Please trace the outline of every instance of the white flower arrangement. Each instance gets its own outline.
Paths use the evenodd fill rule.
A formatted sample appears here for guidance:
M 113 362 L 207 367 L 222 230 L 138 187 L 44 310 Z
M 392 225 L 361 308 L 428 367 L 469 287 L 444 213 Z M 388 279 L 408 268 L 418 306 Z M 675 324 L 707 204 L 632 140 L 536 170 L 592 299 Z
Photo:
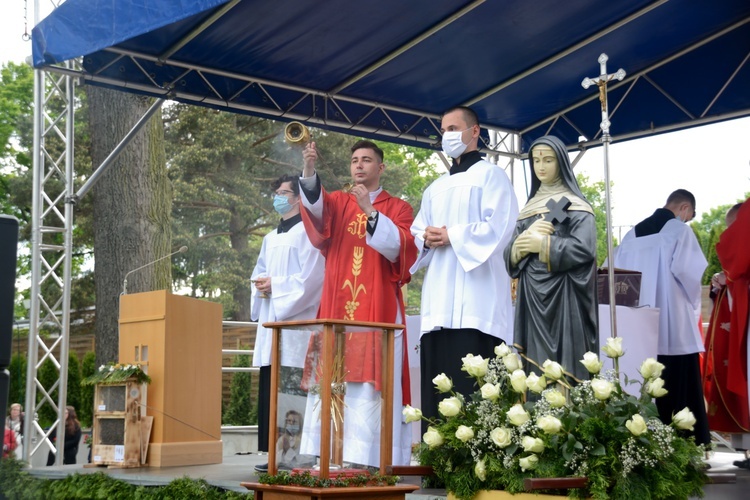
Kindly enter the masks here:
M 623 391 L 616 371 L 601 372 L 603 363 L 595 353 L 586 353 L 581 361 L 593 378 L 574 385 L 568 383 L 564 367 L 547 359 L 538 373 L 524 373 L 521 357 L 504 344 L 495 348 L 495 359 L 486 359 L 470 354 L 464 357 L 462 370 L 475 379 L 478 389 L 473 395 L 456 394 L 450 379 L 442 373 L 433 379 L 437 391 L 446 395 L 437 408 L 441 418 L 426 419 L 419 410 L 409 407 L 403 411 L 407 422 L 424 419 L 430 423 L 419 451 L 420 463 L 432 466 L 434 473 L 457 498 L 469 500 L 480 490 L 490 489 L 522 492 L 525 478 L 583 476 L 588 478 L 588 487 L 568 492 L 571 498 L 687 498 L 700 492 L 705 479 L 701 466 L 705 449 L 679 432 L 693 428 L 696 419 L 687 408 L 674 415 L 672 425 L 665 425 L 659 419 L 653 399 L 667 393 L 661 376 L 664 366 L 653 359 L 645 360 L 639 369 L 642 376 L 640 398 Z M 625 353 L 621 338 L 612 338 L 602 350 L 615 361 Z
M 151 383 L 150 378 L 143 369 L 143 365 L 137 364 L 131 364 L 109 363 L 110 364 L 100 366 L 96 372 L 82 381 L 82 385 L 95 385 L 99 384 L 108 385 L 121 383 L 129 379 L 134 378 L 139 383 Z

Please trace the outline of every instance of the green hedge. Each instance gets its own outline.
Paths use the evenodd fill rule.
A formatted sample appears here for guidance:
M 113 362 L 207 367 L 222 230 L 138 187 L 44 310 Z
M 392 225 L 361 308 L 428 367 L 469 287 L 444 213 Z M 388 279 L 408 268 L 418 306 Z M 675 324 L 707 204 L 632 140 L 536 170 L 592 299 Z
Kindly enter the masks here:
M 179 499 L 236 499 L 249 500 L 253 498 L 252 494 L 224 490 L 210 485 L 204 479 L 193 479 L 186 477 L 176 479 L 164 486 L 136 486 L 111 477 L 102 472 L 87 474 L 74 474 L 58 480 L 41 479 L 33 477 L 24 470 L 22 462 L 12 459 L 2 459 L 0 463 L 0 499 L 19 500 L 44 498 L 45 500 L 92 499 L 124 500 Z

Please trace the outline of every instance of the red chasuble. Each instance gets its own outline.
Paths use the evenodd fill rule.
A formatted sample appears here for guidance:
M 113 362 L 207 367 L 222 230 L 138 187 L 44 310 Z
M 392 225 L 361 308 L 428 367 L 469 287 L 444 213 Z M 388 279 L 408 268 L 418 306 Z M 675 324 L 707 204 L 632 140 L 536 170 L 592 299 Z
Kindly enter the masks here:
M 723 324 L 729 323 L 728 331 L 721 330 L 721 323 L 718 324 L 719 329 L 715 329 L 713 320 L 710 334 L 716 334 L 716 338 L 713 342 L 714 358 L 713 374 L 715 381 L 715 388 L 729 416 L 738 428 L 734 432 L 747 431 L 750 427 L 750 418 L 748 418 L 748 398 L 747 345 L 748 315 L 750 303 L 750 254 L 747 250 L 747 236 L 750 232 L 750 204 L 747 200 L 741 207 L 734 223 L 722 233 L 716 247 L 717 254 L 726 276 L 727 288 L 732 298 L 732 311 L 728 312 L 728 307 L 717 300 L 716 308 L 717 321 L 725 320 Z M 722 356 L 718 349 L 725 351 Z
M 322 191 L 324 207 L 322 221 L 316 225 L 307 209 L 302 209 L 302 219 L 311 242 L 326 257 L 325 276 L 318 318 L 354 320 L 395 323 L 399 309 L 405 323 L 404 302 L 400 287 L 410 281 L 409 269 L 416 259 L 416 247 L 410 229 L 413 219 L 413 210 L 409 204 L 382 191 L 372 205 L 381 214 L 387 216 L 399 228 L 400 250 L 398 259 L 393 264 L 366 243 L 367 214 L 363 213 L 354 196 L 340 191 L 329 193 Z M 381 364 L 380 333 L 360 334 L 347 336 L 345 359 L 346 380 L 350 382 L 369 382 L 375 385 L 376 391 L 381 389 Z M 410 387 L 406 330 L 402 336 L 404 349 L 402 377 L 403 404 L 410 404 Z
M 727 293 L 727 287 L 723 287 L 714 298 L 714 304 L 707 334 L 705 340 L 705 351 L 703 363 L 703 382 L 704 394 L 707 404 L 707 413 L 710 430 L 733 433 L 750 432 L 750 418 L 747 399 L 746 395 L 739 395 L 726 389 L 729 377 L 728 364 L 728 358 L 730 350 L 730 320 L 729 299 Z

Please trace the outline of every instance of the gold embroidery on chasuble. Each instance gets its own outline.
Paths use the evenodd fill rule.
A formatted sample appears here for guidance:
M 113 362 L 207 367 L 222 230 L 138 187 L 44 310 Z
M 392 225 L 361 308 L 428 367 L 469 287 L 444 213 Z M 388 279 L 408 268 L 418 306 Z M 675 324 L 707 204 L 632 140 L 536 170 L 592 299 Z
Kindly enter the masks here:
M 358 237 L 360 239 L 364 238 L 366 233 L 367 215 L 363 213 L 359 213 L 356 217 L 356 220 L 352 221 L 348 224 L 347 231 L 351 234 Z
M 364 285 L 358 282 L 358 278 L 361 273 L 365 248 L 362 246 L 355 246 L 353 250 L 353 256 L 351 272 L 353 279 L 347 279 L 342 286 L 342 290 L 348 288 L 351 292 L 351 300 L 346 301 L 345 308 L 344 319 L 350 320 L 354 320 L 354 314 L 360 304 L 357 298 L 360 292 L 367 293 Z M 366 233 L 367 215 L 363 213 L 359 213 L 354 220 L 349 223 L 347 227 L 347 231 L 354 236 L 360 239 L 365 238 Z

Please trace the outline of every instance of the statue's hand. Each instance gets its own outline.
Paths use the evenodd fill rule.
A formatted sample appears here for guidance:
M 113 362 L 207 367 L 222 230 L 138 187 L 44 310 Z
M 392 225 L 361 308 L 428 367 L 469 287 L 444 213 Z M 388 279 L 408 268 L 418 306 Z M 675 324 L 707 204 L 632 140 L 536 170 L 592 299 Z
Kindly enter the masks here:
M 538 235 L 551 235 L 554 231 L 554 227 L 552 223 L 543 219 L 544 218 L 540 218 L 535 221 L 532 224 L 525 232 L 540 234 Z
M 514 247 L 520 256 L 524 256 L 530 253 L 540 253 L 543 241 L 543 240 L 546 235 L 536 233 L 526 230 L 516 240 L 514 243 Z

